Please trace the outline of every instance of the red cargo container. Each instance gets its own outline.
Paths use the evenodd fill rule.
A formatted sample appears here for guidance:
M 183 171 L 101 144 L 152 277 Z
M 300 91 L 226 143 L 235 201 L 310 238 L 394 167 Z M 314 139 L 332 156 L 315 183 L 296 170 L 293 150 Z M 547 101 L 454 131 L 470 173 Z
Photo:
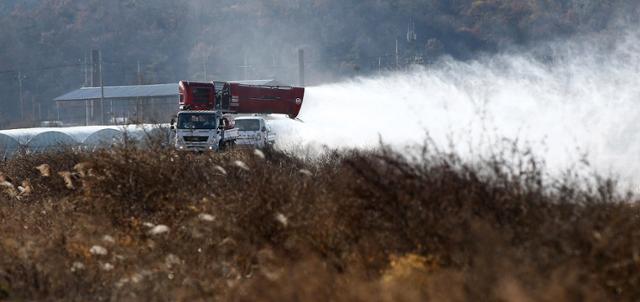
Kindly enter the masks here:
M 247 84 L 219 82 L 211 83 L 202 83 L 181 81 L 179 86 L 180 98 L 180 110 L 221 110 L 226 112 L 250 114 L 285 114 L 292 118 L 296 118 L 301 108 L 304 96 L 304 88 L 298 87 L 272 86 L 248 85 Z
M 235 112 L 240 113 L 280 114 L 285 114 L 292 118 L 296 118 L 301 108 L 304 96 L 304 88 L 298 87 L 264 86 L 247 85 L 236 83 L 230 83 L 231 99 L 229 109 Z

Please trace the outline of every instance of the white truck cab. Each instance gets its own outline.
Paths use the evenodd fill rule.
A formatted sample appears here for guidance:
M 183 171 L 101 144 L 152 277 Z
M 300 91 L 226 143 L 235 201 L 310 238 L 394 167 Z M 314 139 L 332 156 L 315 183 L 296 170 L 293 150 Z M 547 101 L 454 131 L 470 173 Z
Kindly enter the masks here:
M 233 118 L 218 111 L 180 111 L 177 115 L 177 120 L 174 128 L 174 120 L 172 120 L 172 127 L 175 131 L 175 145 L 176 149 L 186 151 L 217 151 L 223 149 L 227 146 L 233 145 L 238 138 L 238 129 L 234 128 Z
M 240 146 L 248 146 L 256 148 L 263 148 L 275 144 L 276 135 L 267 124 L 265 118 L 260 116 L 244 116 L 235 118 L 235 125 L 238 132 L 238 138 L 235 143 Z

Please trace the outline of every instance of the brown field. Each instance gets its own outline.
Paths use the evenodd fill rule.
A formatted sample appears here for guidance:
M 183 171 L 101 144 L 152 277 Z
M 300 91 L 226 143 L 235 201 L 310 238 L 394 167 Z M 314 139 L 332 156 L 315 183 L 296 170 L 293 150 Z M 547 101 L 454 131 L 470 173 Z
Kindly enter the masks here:
M 138 149 L 129 145 L 102 151 L 22 155 L 0 165 L 4 179 L 0 196 L 0 300 L 145 301 L 633 301 L 640 299 L 640 211 L 630 196 L 616 193 L 614 181 L 569 171 L 559 178 L 548 177 L 543 164 L 527 152 L 507 151 L 481 161 L 469 162 L 426 146 L 412 159 L 382 146 L 375 151 L 328 151 L 320 158 L 302 158 L 280 151 L 266 150 L 264 159 L 250 151 L 234 151 L 218 154 L 179 154 L 159 148 Z

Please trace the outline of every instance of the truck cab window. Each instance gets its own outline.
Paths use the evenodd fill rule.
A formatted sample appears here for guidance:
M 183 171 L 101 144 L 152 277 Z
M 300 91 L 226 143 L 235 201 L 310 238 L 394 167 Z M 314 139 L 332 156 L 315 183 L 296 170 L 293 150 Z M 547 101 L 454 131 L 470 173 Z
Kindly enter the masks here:
M 237 127 L 239 131 L 260 131 L 261 127 L 260 126 L 260 121 L 255 119 L 239 119 L 237 120 L 236 121 L 236 129 Z
M 191 114 L 180 114 L 178 117 L 178 129 L 215 129 L 217 125 L 216 120 L 216 116 L 213 114 L 200 114 L 195 113 Z

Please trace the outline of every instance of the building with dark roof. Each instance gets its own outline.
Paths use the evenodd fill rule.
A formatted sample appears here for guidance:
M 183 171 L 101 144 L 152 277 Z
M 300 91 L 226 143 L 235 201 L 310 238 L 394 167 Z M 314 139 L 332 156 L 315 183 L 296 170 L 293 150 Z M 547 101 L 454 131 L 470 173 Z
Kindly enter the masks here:
M 105 86 L 103 90 L 101 87 L 84 87 L 65 94 L 54 99 L 58 112 L 58 119 L 66 124 L 87 125 L 110 124 L 123 124 L 135 122 L 166 122 L 177 109 L 178 91 L 178 83 L 166 84 L 125 86 Z
M 141 123 L 166 123 L 178 109 L 178 82 L 169 84 L 140 85 L 126 86 L 85 87 L 69 92 L 54 99 L 58 112 L 58 120 L 68 125 L 99 125 Z M 239 83 L 251 85 L 282 86 L 277 80 L 253 80 L 251 81 L 231 81 Z

